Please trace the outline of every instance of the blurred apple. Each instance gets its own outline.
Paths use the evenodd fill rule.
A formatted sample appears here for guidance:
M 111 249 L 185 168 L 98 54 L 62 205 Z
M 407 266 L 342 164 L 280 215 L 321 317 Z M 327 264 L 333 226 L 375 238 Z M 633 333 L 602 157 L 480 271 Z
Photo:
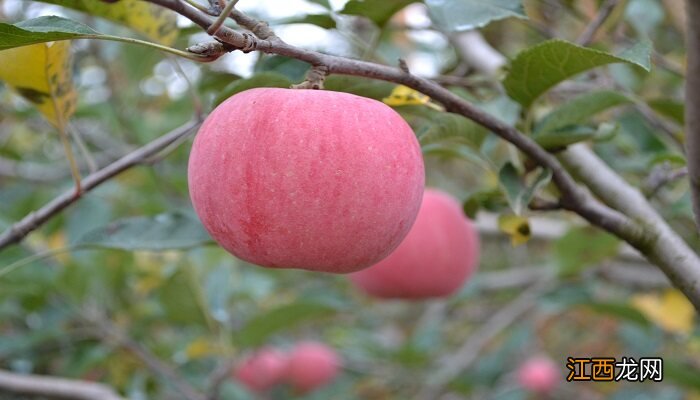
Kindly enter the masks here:
M 471 222 L 464 214 L 458 201 L 448 194 L 437 190 L 426 189 L 417 219 L 406 238 L 392 254 L 372 267 L 349 275 L 350 280 L 362 291 L 372 296 L 381 298 L 422 299 L 448 296 L 460 289 L 477 268 L 479 257 L 479 242 L 478 233 Z

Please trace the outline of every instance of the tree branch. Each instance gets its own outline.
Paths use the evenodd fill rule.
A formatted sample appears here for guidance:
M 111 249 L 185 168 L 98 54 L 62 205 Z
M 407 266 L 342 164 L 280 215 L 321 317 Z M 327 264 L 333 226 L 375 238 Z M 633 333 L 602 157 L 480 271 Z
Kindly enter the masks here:
M 700 21 L 700 3 L 696 0 L 686 0 L 687 14 L 687 60 L 685 112 L 686 127 L 685 131 L 687 160 L 691 194 L 696 224 L 700 230 Z
M 591 150 L 584 144 L 577 144 L 570 147 L 559 156 L 568 169 L 572 171 L 607 205 L 629 217 L 641 225 L 644 233 L 632 241 L 612 230 L 605 228 L 610 232 L 625 240 L 661 269 L 675 286 L 681 290 L 694 305 L 700 311 L 700 260 L 696 254 L 656 211 L 641 193 L 618 175 Z M 597 223 L 595 218 L 590 218 L 579 212 L 579 214 L 595 225 L 606 227 Z M 494 74 L 496 69 L 482 72 Z M 695 157 L 697 162 L 700 170 L 700 157 Z M 700 80 L 699 78 L 697 94 L 700 94 Z M 700 4 L 695 3 L 696 7 L 700 9 Z M 482 55 L 488 57 L 488 51 Z M 700 143 L 698 143 L 698 152 L 700 152 Z
M 102 384 L 91 382 L 36 375 L 12 373 L 8 371 L 0 370 L 0 392 L 31 396 L 40 396 L 53 399 L 76 400 L 125 400 L 111 388 Z
M 83 194 L 87 192 L 124 171 L 141 164 L 152 156 L 158 153 L 172 143 L 189 134 L 198 127 L 201 122 L 199 119 L 195 119 L 158 138 L 146 145 L 128 154 L 96 172 L 85 177 L 81 183 Z M 29 214 L 13 225 L 0 235 L 0 249 L 20 241 L 31 232 L 55 216 L 63 210 L 80 199 L 80 195 L 76 195 L 75 190 L 71 189 L 58 196 L 38 210 Z

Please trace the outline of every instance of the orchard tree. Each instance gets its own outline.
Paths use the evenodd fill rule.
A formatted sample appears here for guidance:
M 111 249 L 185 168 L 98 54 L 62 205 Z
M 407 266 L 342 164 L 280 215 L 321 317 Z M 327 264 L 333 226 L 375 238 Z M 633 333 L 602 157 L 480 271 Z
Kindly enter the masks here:
M 0 0 L 0 397 L 4 399 L 307 399 L 602 398 L 690 398 L 700 395 L 700 350 L 694 313 L 700 308 L 700 43 L 700 3 L 694 0 L 308 0 L 255 2 L 247 0 Z M 664 358 L 657 377 L 613 376 L 614 385 L 575 381 L 577 361 L 597 357 L 627 364 Z

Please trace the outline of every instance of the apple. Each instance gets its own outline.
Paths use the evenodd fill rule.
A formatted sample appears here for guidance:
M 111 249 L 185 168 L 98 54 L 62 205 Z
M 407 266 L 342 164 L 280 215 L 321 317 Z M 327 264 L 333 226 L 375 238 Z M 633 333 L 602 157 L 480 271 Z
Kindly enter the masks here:
M 545 356 L 533 356 L 519 366 L 516 373 L 518 383 L 526 390 L 540 394 L 545 394 L 554 390 L 561 378 L 559 366 L 549 358 Z
M 449 296 L 459 289 L 477 268 L 479 257 L 479 240 L 477 231 L 471 222 L 464 214 L 459 202 L 449 194 L 433 189 L 426 189 L 418 216 L 408 235 L 393 253 L 372 267 L 349 275 L 351 282 L 362 291 L 372 296 L 383 298 L 410 299 L 414 300 Z
M 420 147 L 409 125 L 391 108 L 380 102 L 351 94 L 329 91 L 269 88 L 257 88 L 235 94 L 217 107 L 206 119 L 195 138 L 188 162 L 188 183 L 193 206 L 206 229 L 221 246 L 239 258 L 261 266 L 277 268 L 295 268 L 336 273 L 348 273 L 370 266 L 387 256 L 404 238 L 413 224 L 420 206 L 424 183 L 424 166 Z
M 307 341 L 298 344 L 294 347 L 289 355 L 289 359 L 285 376 L 286 382 L 290 384 L 297 393 L 306 393 L 319 388 L 329 383 L 337 376 L 341 364 L 341 360 L 338 354 L 331 348 L 322 343 Z
M 265 347 L 259 350 L 251 355 L 236 367 L 234 371 L 234 377 L 251 391 L 256 392 L 265 392 L 282 381 L 288 365 L 288 359 L 285 354 L 277 350 Z

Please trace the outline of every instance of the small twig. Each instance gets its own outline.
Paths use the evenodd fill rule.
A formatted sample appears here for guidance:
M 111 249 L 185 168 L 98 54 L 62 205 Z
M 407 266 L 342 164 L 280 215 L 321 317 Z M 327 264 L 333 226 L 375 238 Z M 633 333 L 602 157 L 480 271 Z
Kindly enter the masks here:
M 197 392 L 184 378 L 168 365 L 141 345 L 130 338 L 118 327 L 113 324 L 107 319 L 91 310 L 85 312 L 87 321 L 97 329 L 98 336 L 104 340 L 112 340 L 120 347 L 130 352 L 143 362 L 152 372 L 164 379 L 167 383 L 171 385 L 187 400 L 206 400 L 205 396 Z
M 328 68 L 322 65 L 318 65 L 312 67 L 308 72 L 305 81 L 299 84 L 292 85 L 292 89 L 323 89 L 323 85 L 325 78 L 328 74 Z
M 233 370 L 235 368 L 236 362 L 234 359 L 228 359 L 222 361 L 212 373 L 210 379 L 210 383 L 207 392 L 207 400 L 219 400 L 221 393 L 221 387 L 224 382 L 230 377 Z
M 188 76 L 185 72 L 177 59 L 171 58 L 171 62 L 177 74 L 184 79 L 187 84 L 188 88 L 191 98 L 195 117 L 202 119 L 204 118 L 203 103 L 201 97 L 197 91 L 196 87 Z
M 189 134 L 200 124 L 201 120 L 195 119 L 147 144 L 94 173 L 89 175 L 81 181 L 83 193 L 87 192 L 120 173 L 144 162 L 143 161 L 165 149 L 168 145 Z M 6 230 L 0 236 L 0 250 L 21 240 L 31 232 L 55 216 L 60 212 L 77 201 L 80 197 L 75 196 L 75 192 L 71 190 L 58 196 L 38 210 L 29 214 Z
M 644 191 L 647 198 L 654 198 L 660 189 L 669 183 L 677 180 L 686 176 L 688 173 L 687 166 L 673 170 L 668 162 L 653 168 L 645 183 L 645 189 Z
M 597 32 L 611 14 L 618 2 L 618 0 L 606 0 L 601 6 L 596 16 L 586 27 L 579 37 L 577 38 L 576 43 L 585 46 L 591 43 Z
M 563 208 L 560 202 L 543 199 L 544 198 L 535 197 L 528 206 L 530 210 L 537 211 L 549 211 L 562 210 Z
M 99 383 L 29 374 L 21 374 L 0 370 L 0 394 L 5 393 L 11 393 L 26 396 L 38 396 L 45 398 L 71 400 L 125 400 L 110 387 Z
M 78 147 L 88 167 L 89 172 L 92 173 L 96 172 L 98 168 L 96 161 L 87 147 L 80 133 L 73 124 L 69 123 L 68 126 L 68 131 Z
M 216 34 L 221 27 L 229 16 L 238 0 L 231 0 L 223 9 L 220 14 L 217 18 L 207 30 L 207 33 L 212 36 L 216 35 Z M 222 3 L 225 3 L 225 0 L 221 0 Z
M 487 344 L 536 305 L 537 298 L 550 286 L 551 279 L 547 278 L 541 280 L 530 287 L 514 300 L 502 308 L 470 335 L 460 348 L 440 361 L 435 373 L 426 380 L 424 388 L 416 398 L 421 400 L 437 398 L 444 386 L 460 374 L 472 364 Z

